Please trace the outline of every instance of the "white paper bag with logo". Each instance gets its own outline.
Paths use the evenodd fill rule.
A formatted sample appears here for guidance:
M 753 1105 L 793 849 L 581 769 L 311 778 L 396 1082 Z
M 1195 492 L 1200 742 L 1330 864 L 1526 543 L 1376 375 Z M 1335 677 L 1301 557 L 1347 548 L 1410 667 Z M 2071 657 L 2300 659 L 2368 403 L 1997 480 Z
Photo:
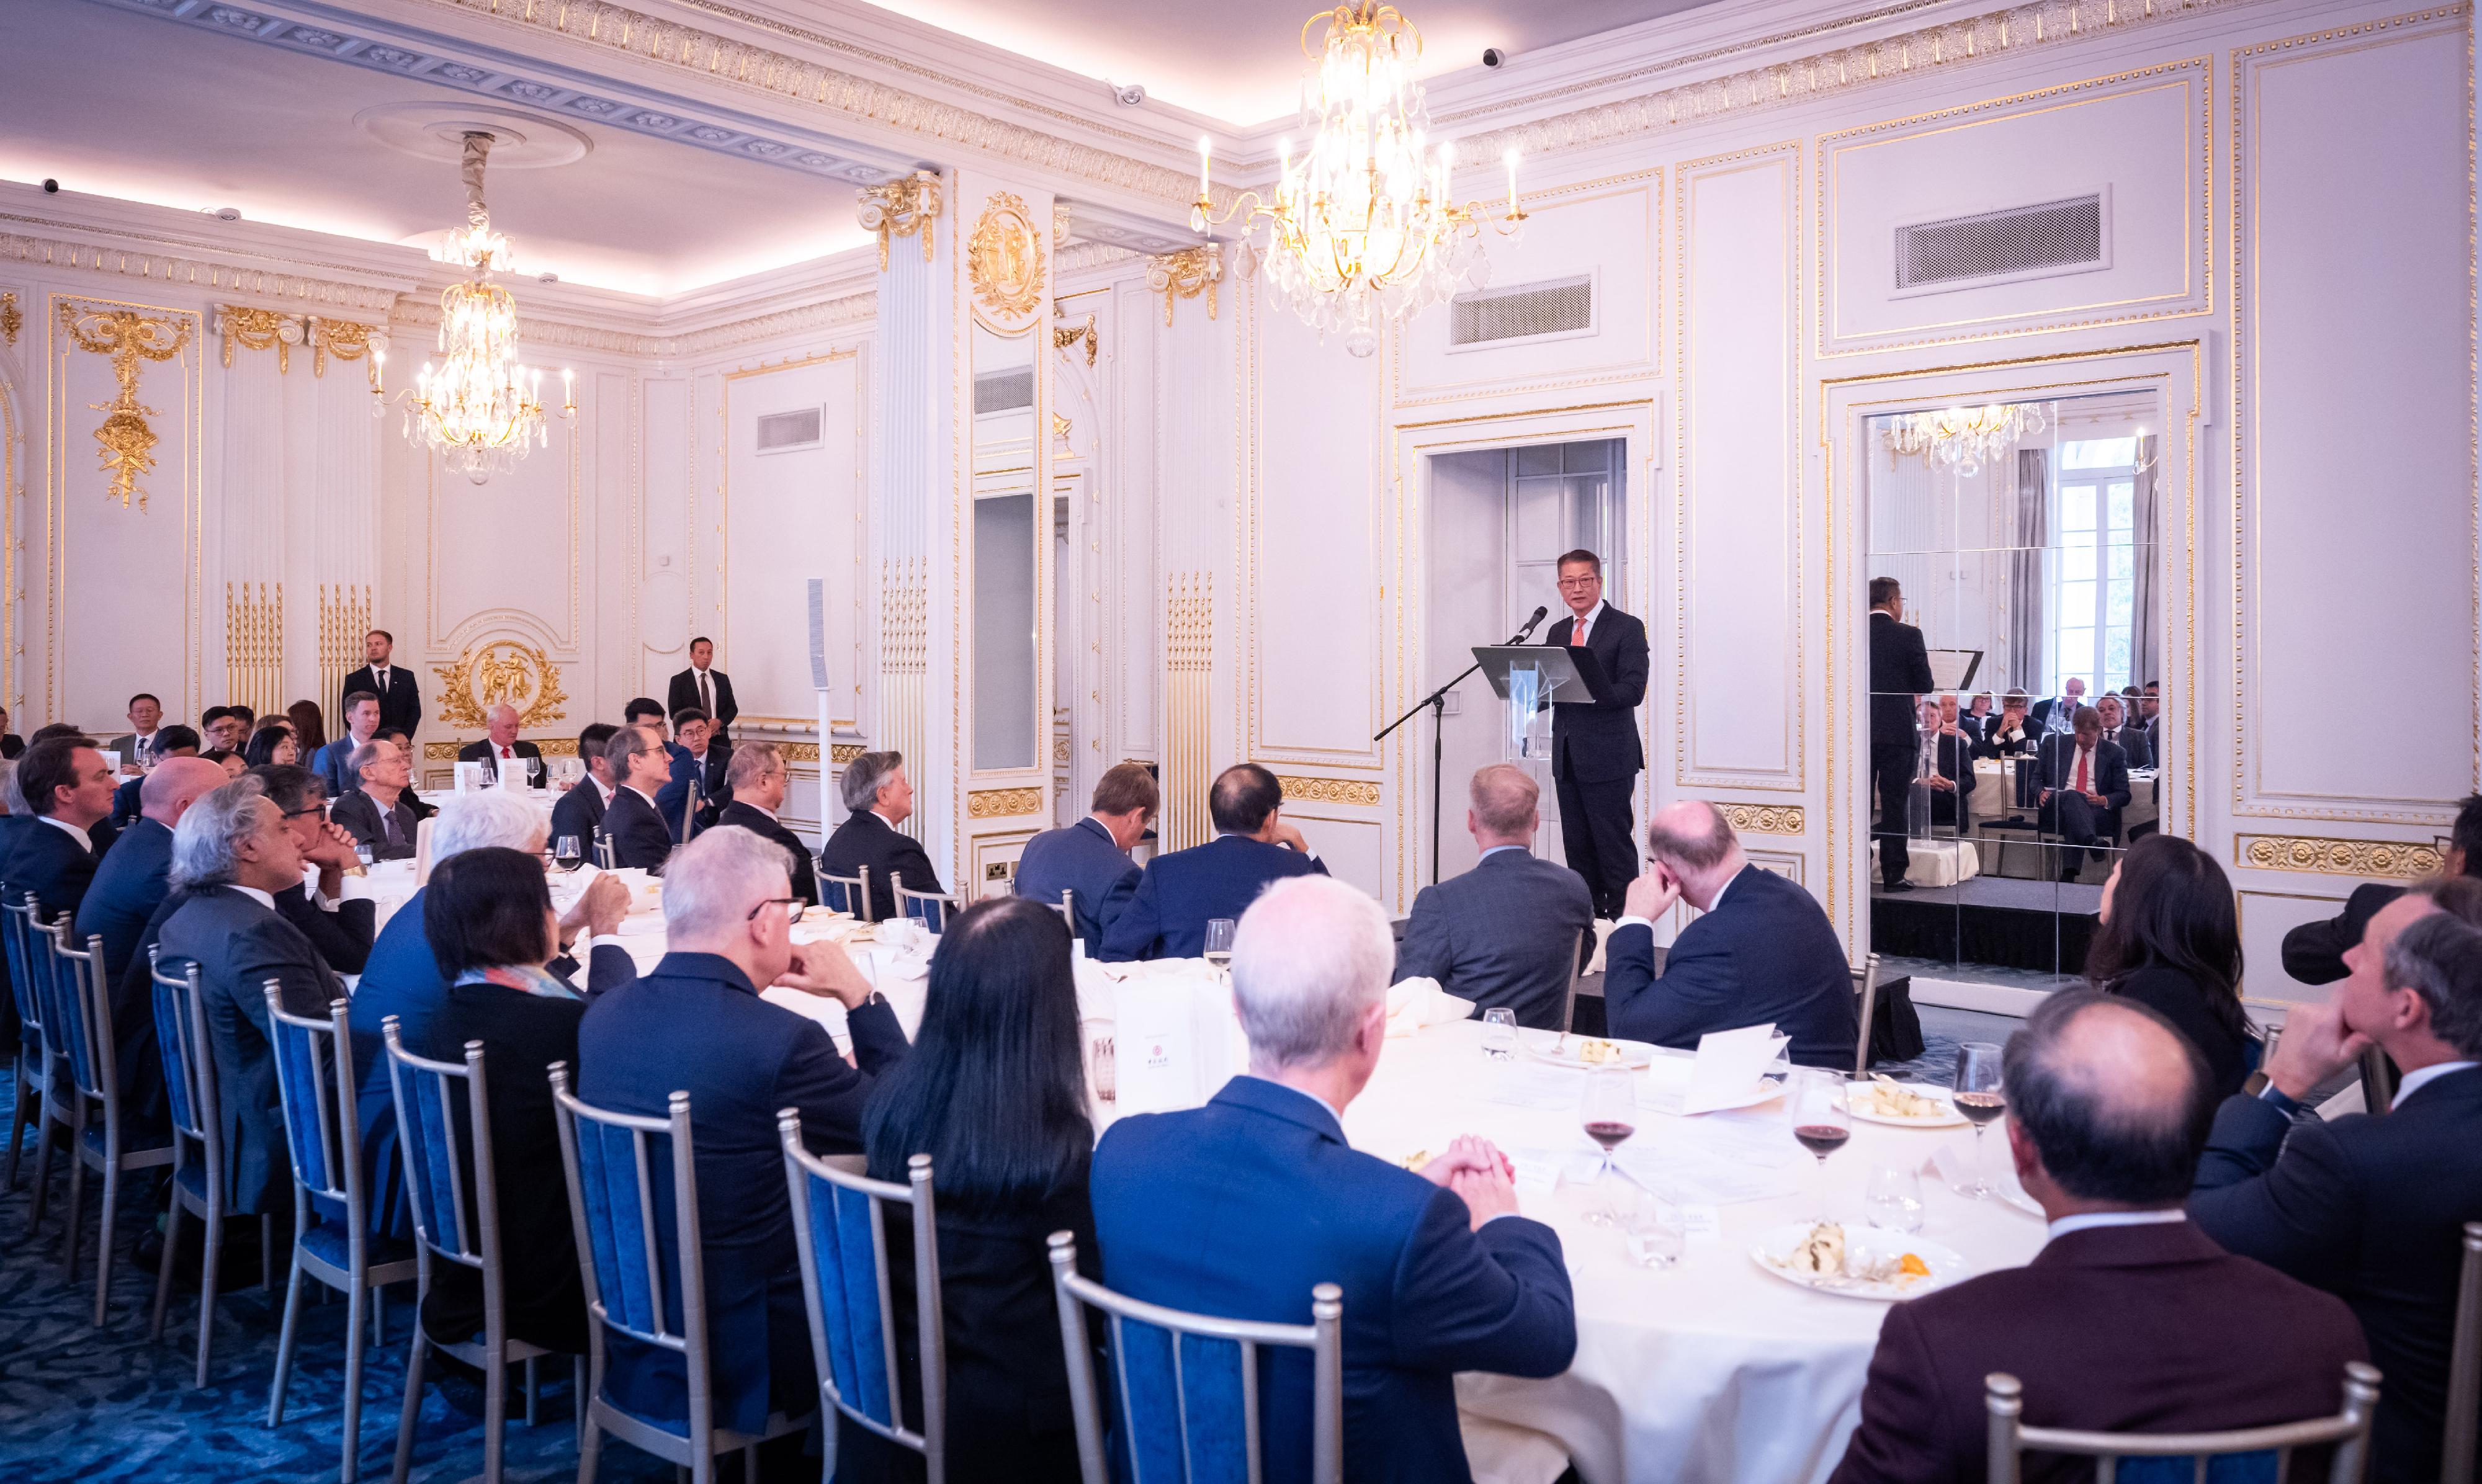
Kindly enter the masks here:
M 1202 1103 L 1205 1094 L 1201 1085 L 1196 1017 L 1189 986 L 1174 978 L 1137 975 L 1119 987 L 1115 1031 L 1115 1073 L 1117 1112 L 1122 1115 L 1191 1108 Z
M 1755 1084 L 1788 1044 L 1789 1037 L 1777 1035 L 1774 1023 L 1703 1034 L 1700 1041 L 1681 1109 L 1685 1115 L 1746 1104 Z

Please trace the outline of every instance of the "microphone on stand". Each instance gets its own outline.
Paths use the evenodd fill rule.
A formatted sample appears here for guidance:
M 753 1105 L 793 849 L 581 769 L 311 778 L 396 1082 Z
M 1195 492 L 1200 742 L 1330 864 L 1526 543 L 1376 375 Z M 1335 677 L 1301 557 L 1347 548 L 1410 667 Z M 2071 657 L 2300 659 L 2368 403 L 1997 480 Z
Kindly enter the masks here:
M 1527 640 L 1534 629 L 1547 616 L 1547 606 L 1538 605 L 1512 642 L 1522 643 Z

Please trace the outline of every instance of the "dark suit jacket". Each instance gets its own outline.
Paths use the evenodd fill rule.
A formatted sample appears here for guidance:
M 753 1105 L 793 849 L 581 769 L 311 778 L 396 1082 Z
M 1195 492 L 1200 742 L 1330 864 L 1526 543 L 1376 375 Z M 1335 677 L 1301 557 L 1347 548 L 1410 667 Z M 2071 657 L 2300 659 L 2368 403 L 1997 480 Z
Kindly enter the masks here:
M 1429 975 L 1449 993 L 1476 1001 L 1477 1012 L 1495 1007 L 1513 1010 L 1519 1026 L 1560 1030 L 1580 932 L 1591 952 L 1593 907 L 1586 884 L 1575 871 L 1514 847 L 1486 854 L 1472 870 L 1418 891 L 1395 958 L 1394 979 Z
M 1064 829 L 1046 831 L 1032 837 L 1022 849 L 1016 874 L 1016 894 L 1058 906 L 1064 890 L 1070 892 L 1076 935 L 1093 948 L 1101 942 L 1111 924 L 1123 913 L 1137 889 L 1143 871 L 1112 838 L 1109 830 L 1090 815 Z
M 329 810 L 329 820 L 352 835 L 357 843 L 370 846 L 375 860 L 410 859 L 414 854 L 418 821 L 409 805 L 411 790 L 406 790 L 389 811 L 395 815 L 400 839 L 394 845 L 386 842 L 383 814 L 376 798 L 357 786 L 335 800 Z
M 2285 933 L 2281 948 L 2283 967 L 2288 975 L 2306 984 L 2320 985 L 2342 979 L 2350 972 L 2341 956 L 2362 941 L 2370 918 L 2404 892 L 2403 886 L 2371 883 L 2357 887 L 2347 900 L 2344 912 L 2334 918 L 2303 924 Z
M 1324 864 L 1311 856 L 1242 835 L 1227 835 L 1200 845 L 1150 860 L 1129 903 L 1105 933 L 1097 959 L 1116 960 L 1196 957 L 1203 952 L 1205 924 L 1220 917 L 1237 920 L 1269 884 L 1285 877 L 1327 873 Z
M 720 732 L 728 732 L 729 723 L 738 717 L 738 709 L 728 676 L 710 668 L 708 675 L 714 693 L 713 721 Z M 686 668 L 671 676 L 668 686 L 666 711 L 668 717 L 685 708 L 704 707 L 698 693 L 693 668 Z
M 421 704 L 415 672 L 401 666 L 388 665 L 388 686 L 382 692 L 374 668 L 366 664 L 347 676 L 340 691 L 338 716 L 342 715 L 341 697 L 358 691 L 368 691 L 380 698 L 382 729 L 396 728 L 412 737 L 421 721 Z
M 2352 1315 L 2330 1297 L 2222 1249 L 2190 1223 L 2074 1231 L 2047 1244 L 2023 1267 L 1999 1270 L 1892 1307 L 1883 1324 L 1861 1401 L 1861 1421 L 1830 1484 L 1982 1484 L 1987 1457 L 1985 1377 L 2002 1370 L 2021 1380 L 2027 1426 L 2141 1432 L 2219 1430 L 2308 1419 L 2340 1411 L 2344 1364 L 2365 1357 Z M 2033 1453 L 2026 1458 L 2028 1484 L 2093 1478 L 2092 1461 Z M 2325 1473 L 2295 1460 L 2295 1478 Z
M 2029 755 L 2036 751 L 2042 733 L 2038 725 L 2029 718 L 2020 718 L 2014 735 L 2003 733 L 2003 718 L 1995 716 L 1989 720 L 1976 752 L 1977 756 L 1993 758 Z
M 700 801 L 698 828 L 702 830 L 714 823 L 720 811 L 719 800 L 727 800 L 730 796 L 725 782 L 729 759 L 729 752 L 710 746 L 702 760 L 685 750 L 673 756 L 670 779 L 656 793 L 656 806 L 676 843 L 686 837 L 684 814 L 692 780 L 696 779 Z
M 71 835 L 39 816 L 30 816 L 25 826 L 18 830 L 5 863 L 0 865 L 0 877 L 10 901 L 18 902 L 31 890 L 45 921 L 79 909 L 108 847 L 99 829 L 89 832 L 95 848 L 83 851 Z
M 1971 833 L 1970 799 L 1976 782 L 1972 764 L 1977 745 L 1968 738 L 1954 737 L 1941 733 L 1934 737 L 1936 774 L 1956 782 L 1955 790 L 1930 789 L 1933 823 L 1953 826 L 1959 835 Z M 1960 721 L 1960 730 L 1967 729 Z
M 1935 689 L 1921 629 L 1903 623 L 1884 611 L 1873 609 L 1869 616 L 1870 746 L 1912 744 L 1918 732 L 1917 699 Z
M 828 874 L 852 878 L 858 866 L 869 866 L 869 891 L 874 918 L 885 918 L 896 914 L 892 880 L 901 871 L 906 888 L 914 891 L 944 891 L 932 861 L 918 842 L 895 829 L 874 811 L 865 808 L 851 815 L 831 834 L 818 857 L 819 869 Z
M 2106 737 L 2097 740 L 2089 766 L 2089 785 L 2092 791 L 2103 795 L 2107 803 L 2102 807 L 2114 816 L 2129 803 L 2130 790 L 2126 760 L 2118 745 Z M 2039 747 L 2040 787 L 2057 791 L 2070 790 L 2073 784 L 2077 751 L 2074 733 L 2059 733 L 2046 736 Z
M 2464 1223 L 2482 1218 L 2482 1068 L 2447 1073 L 2416 1089 L 2392 1112 L 2295 1124 L 2263 1099 L 2232 1097 L 2220 1106 L 2190 1201 L 2191 1216 L 2216 1242 L 2342 1298 L 2357 1316 L 2385 1382 L 2375 1431 L 2377 1480 L 2384 1484 L 2412 1484 L 2438 1478 Z
M 529 787 L 544 787 L 548 777 L 538 744 L 521 739 L 510 745 L 515 758 L 526 763 Z M 498 768 L 497 748 L 486 737 L 467 744 L 459 751 L 458 761 L 482 761 L 486 763 L 486 778 L 496 781 Z
M 330 799 L 338 799 L 358 787 L 359 778 L 348 765 L 348 760 L 357 745 L 348 735 L 324 744 L 311 755 L 306 764 L 322 781 Z
M 1342 1286 L 1346 1478 L 1433 1484 L 1471 1479 L 1457 1421 L 1452 1376 L 1466 1369 L 1546 1378 L 1567 1369 L 1576 1345 L 1573 1300 L 1558 1236 L 1546 1226 L 1516 1215 L 1471 1230 L 1465 1202 L 1414 1173 L 1349 1148 L 1333 1115 L 1313 1099 L 1274 1082 L 1239 1075 L 1201 1109 L 1122 1118 L 1106 1131 L 1093 1159 L 1092 1203 L 1107 1285 L 1127 1296 L 1196 1312 L 1254 1320 L 1308 1323 L 1312 1286 L 1331 1282 Z M 1282 1350 L 1261 1364 L 1267 1480 L 1308 1478 L 1311 1366 L 1305 1351 Z M 1159 1428 L 1137 1438 L 1147 1476 L 1178 1476 L 1178 1433 Z
M 1622 925 L 1606 941 L 1605 995 L 1610 1035 L 1693 1049 L 1703 1033 L 1770 1022 L 1791 1038 L 1787 1054 L 1799 1066 L 1851 1067 L 1860 1031 L 1855 992 L 1840 941 L 1817 902 L 1800 885 L 1756 866 L 1747 866 L 1732 879 L 1713 910 L 1695 918 L 1670 946 L 1661 974 L 1653 972 L 1651 931 L 1636 924 Z
M 1607 603 L 1589 630 L 1587 647 L 1604 674 L 1608 686 L 1603 700 L 1555 701 L 1552 706 L 1554 764 L 1560 775 L 1585 782 L 1624 782 L 1644 768 L 1644 756 L 1634 713 L 1644 699 L 1650 669 L 1649 646 L 1644 623 Z M 1552 623 L 1543 642 L 1545 646 L 1567 648 L 1576 620 L 1572 614 Z
M 602 792 L 591 776 L 576 782 L 555 802 L 551 819 L 550 839 L 555 846 L 562 836 L 573 836 L 588 859 L 593 859 L 592 844 L 594 836 L 600 828 L 607 808 Z
M 2247 1037 L 2211 1013 L 2206 997 L 2212 992 L 2185 970 L 2159 962 L 2142 967 L 2110 986 L 2111 991 L 2163 1014 L 2199 1052 L 2207 1066 L 2209 1088 L 2218 1100 L 2239 1091 L 2251 1069 L 2251 1045 Z
M 905 1032 L 883 999 L 870 1002 L 848 1016 L 858 1070 L 845 1061 L 820 1023 L 764 1000 L 741 970 L 718 955 L 670 952 L 647 976 L 596 998 L 579 1032 L 578 1096 L 590 1105 L 632 1115 L 665 1117 L 672 1093 L 685 1090 L 691 1101 L 713 1362 L 716 1425 L 755 1434 L 765 1421 L 771 1390 L 780 1398 L 799 1389 L 804 1406 L 815 1402 L 807 1380 L 793 1390 L 770 1377 L 779 1363 L 808 1370 L 808 1341 L 777 1114 L 788 1106 L 802 1113 L 806 1142 L 816 1151 L 850 1153 L 860 1150 L 860 1116 L 875 1076 L 903 1058 Z M 613 1338 L 606 1384 L 620 1405 L 650 1418 L 686 1415 L 686 1375 L 680 1356 Z M 665 1285 L 673 1324 L 678 1326 L 678 1285 Z M 669 1195 L 657 1219 L 669 1231 Z
M 119 835 L 97 867 L 76 914 L 75 935 L 80 944 L 93 937 L 102 939 L 104 978 L 110 994 L 118 1075 L 125 1109 L 143 1109 L 150 1119 L 163 1083 L 161 1054 L 156 1048 L 151 992 L 142 970 L 131 993 L 128 971 L 147 923 L 167 897 L 172 831 L 161 823 L 142 816 Z
M 791 893 L 814 904 L 819 901 L 818 886 L 810 855 L 805 842 L 778 820 L 748 804 L 736 801 L 726 805 L 716 817 L 716 824 L 743 828 L 773 841 L 790 854 Z
M 627 786 L 619 788 L 603 815 L 601 830 L 612 841 L 615 866 L 621 868 L 643 868 L 660 872 L 675 843 L 653 804 Z
M 189 893 L 161 926 L 161 962 L 168 972 L 182 972 L 187 963 L 198 963 L 219 1093 L 222 1141 L 229 1211 L 245 1215 L 283 1208 L 290 1174 L 263 985 L 277 978 L 287 1013 L 323 1018 L 332 1000 L 345 996 L 344 987 L 298 927 L 234 888 L 211 888 Z
M 141 790 L 145 780 L 142 777 L 125 780 L 116 788 L 112 808 L 109 818 L 116 829 L 124 828 L 132 821 L 142 816 Z
M 332 913 L 312 902 L 306 886 L 297 885 L 275 894 L 277 910 L 307 938 L 329 967 L 340 974 L 361 974 L 376 935 L 376 901 L 366 898 L 343 899 Z
M 2149 732 L 2142 725 L 2128 724 L 2114 731 L 2106 730 L 2106 738 L 2117 743 L 2122 749 L 2126 764 L 2133 768 L 2146 768 L 2152 766 L 2152 751 Z

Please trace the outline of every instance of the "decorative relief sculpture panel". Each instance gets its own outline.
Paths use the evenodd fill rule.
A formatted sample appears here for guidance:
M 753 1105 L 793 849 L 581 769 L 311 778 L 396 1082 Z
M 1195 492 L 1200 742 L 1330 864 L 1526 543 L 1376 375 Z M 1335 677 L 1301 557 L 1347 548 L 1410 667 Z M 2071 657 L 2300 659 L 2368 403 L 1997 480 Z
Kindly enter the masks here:
M 119 390 L 113 403 L 90 405 L 108 415 L 92 435 L 100 446 L 99 468 L 113 476 L 109 491 L 126 509 L 134 493 L 141 512 L 147 508 L 146 492 L 138 487 L 138 478 L 155 468 L 154 449 L 160 438 L 146 419 L 159 413 L 137 401 L 142 361 L 165 362 L 175 358 L 188 344 L 196 322 L 188 316 L 151 317 L 131 309 L 83 305 L 71 300 L 60 303 L 61 330 L 78 349 L 111 358 Z
M 1040 813 L 1044 804 L 1043 790 L 1038 787 L 1017 788 L 975 791 L 967 795 L 967 815 L 975 819 L 1009 817 Z
M 879 266 L 884 273 L 887 269 L 890 236 L 921 236 L 924 262 L 932 261 L 936 240 L 928 225 L 941 212 L 941 189 L 937 173 L 929 171 L 918 171 L 909 177 L 864 188 L 859 193 L 858 224 L 865 229 L 878 233 Z
M 249 351 L 276 351 L 279 374 L 289 373 L 289 348 L 304 342 L 305 332 L 303 318 L 277 310 L 226 305 L 218 308 L 214 325 L 222 338 L 222 364 L 227 369 L 232 368 L 236 344 Z
M 1367 780 L 1346 780 L 1318 777 L 1279 775 L 1277 780 L 1285 804 L 1309 803 L 1325 803 L 1375 808 L 1380 804 L 1382 795 L 1380 782 Z
M 967 270 L 978 302 L 1011 326 L 1032 312 L 1041 302 L 1045 276 L 1044 246 L 1026 202 L 1010 192 L 994 192 L 988 199 L 967 245 Z
M 1150 291 L 1164 294 L 1164 322 L 1167 329 L 1173 325 L 1175 304 L 1177 299 L 1194 299 L 1204 292 L 1210 322 L 1217 317 L 1217 284 L 1224 273 L 1220 245 L 1209 243 L 1172 253 L 1149 256 L 1146 281 Z
M 451 727 L 479 729 L 487 725 L 487 711 L 495 705 L 508 704 L 519 709 L 521 727 L 537 727 L 565 718 L 567 697 L 556 666 L 542 649 L 513 640 L 497 640 L 471 648 L 456 661 L 432 667 L 441 684 L 437 716 Z
M 2234 839 L 2237 863 L 2258 868 L 2342 876 L 2415 880 L 2437 872 L 2442 866 L 2442 853 L 2435 845 L 2339 838 L 2241 835 Z
M 1768 806 L 1718 803 L 1717 807 L 1733 829 L 1741 834 L 1802 835 L 1806 828 L 1806 809 L 1797 806 Z

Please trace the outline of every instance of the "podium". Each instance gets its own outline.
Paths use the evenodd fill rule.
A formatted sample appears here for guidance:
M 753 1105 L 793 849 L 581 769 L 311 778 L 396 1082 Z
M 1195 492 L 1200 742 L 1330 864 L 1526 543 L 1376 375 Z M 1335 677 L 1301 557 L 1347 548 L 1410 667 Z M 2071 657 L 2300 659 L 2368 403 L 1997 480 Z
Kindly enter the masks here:
M 1599 700 L 1609 685 L 1591 650 L 1567 647 L 1512 645 L 1473 648 L 1476 663 L 1507 708 L 1504 737 L 1510 761 L 1548 761 L 1551 738 L 1549 706 L 1561 701 Z

